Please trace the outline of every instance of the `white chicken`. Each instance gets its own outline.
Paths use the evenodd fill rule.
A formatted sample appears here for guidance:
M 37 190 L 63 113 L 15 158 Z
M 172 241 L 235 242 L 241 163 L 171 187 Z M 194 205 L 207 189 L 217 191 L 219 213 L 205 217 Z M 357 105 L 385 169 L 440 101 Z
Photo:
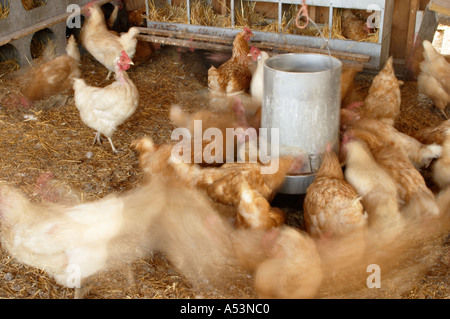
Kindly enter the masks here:
M 115 67 L 114 62 L 117 56 L 121 54 L 121 51 L 125 51 L 130 58 L 133 58 L 136 50 L 137 40 L 135 37 L 140 31 L 135 27 L 131 27 L 126 34 L 124 33 L 118 36 L 110 32 L 107 27 L 104 16 L 100 7 L 95 2 L 91 2 L 88 8 L 87 14 L 89 18 L 87 20 L 84 24 L 81 33 L 82 44 L 90 54 L 108 69 L 108 74 L 106 78 L 108 80 L 112 72 L 115 72 Z
M 250 52 L 248 55 L 253 57 L 253 59 L 257 61 L 257 66 L 255 72 L 253 73 L 250 85 L 250 95 L 252 96 L 252 100 L 257 103 L 262 104 L 263 95 L 264 73 L 264 62 L 269 58 L 269 54 L 264 51 L 260 51 L 257 47 L 251 46 Z
M 0 217 L 2 229 L 1 234 L 2 244 L 10 254 L 23 263 L 42 269 L 53 276 L 58 284 L 71 288 L 81 288 L 81 281 L 98 271 L 106 268 L 108 255 L 108 242 L 119 233 L 123 218 L 123 202 L 115 196 L 105 198 L 90 204 L 84 204 L 68 207 L 57 204 L 40 205 L 32 203 L 18 191 L 3 184 L 0 189 Z
M 113 152 L 118 153 L 111 138 L 116 128 L 132 115 L 138 107 L 139 97 L 138 89 L 125 72 L 133 62 L 131 60 L 123 50 L 122 55 L 117 57 L 114 61 L 115 69 L 115 77 L 116 81 L 103 88 L 90 86 L 86 84 L 84 80 L 79 78 L 74 79 L 75 102 L 76 106 L 80 113 L 81 118 L 84 123 L 97 131 L 94 142 L 100 142 L 100 134 L 105 135 L 110 142 Z

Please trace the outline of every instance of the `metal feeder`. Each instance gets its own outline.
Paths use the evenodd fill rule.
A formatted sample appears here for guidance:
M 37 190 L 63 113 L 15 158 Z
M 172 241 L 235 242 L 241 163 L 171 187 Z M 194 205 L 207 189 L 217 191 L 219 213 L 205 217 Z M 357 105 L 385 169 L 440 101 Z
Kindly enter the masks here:
M 331 143 L 333 150 L 337 152 L 339 148 L 340 102 L 340 84 L 342 69 L 342 61 L 331 56 L 318 54 L 305 54 L 294 53 L 276 55 L 266 60 L 264 66 L 264 90 L 261 119 L 261 127 L 268 129 L 268 142 L 273 143 L 271 136 L 271 129 L 279 128 L 279 155 L 304 156 L 308 160 L 304 169 L 299 175 L 289 175 L 279 192 L 286 194 L 305 194 L 308 187 L 312 182 L 321 163 L 321 155 L 325 151 L 327 143 Z

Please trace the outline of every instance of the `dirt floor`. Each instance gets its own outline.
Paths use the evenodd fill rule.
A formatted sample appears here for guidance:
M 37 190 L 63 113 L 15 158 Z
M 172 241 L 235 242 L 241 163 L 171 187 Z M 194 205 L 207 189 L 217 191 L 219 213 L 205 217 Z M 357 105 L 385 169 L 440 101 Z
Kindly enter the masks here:
M 108 194 L 128 190 L 139 184 L 143 176 L 138 167 L 138 153 L 129 146 L 132 141 L 143 136 L 150 136 L 157 143 L 169 142 L 172 128 L 168 118 L 168 110 L 171 105 L 178 104 L 190 110 L 208 107 L 207 92 L 207 71 L 210 65 L 203 51 L 190 52 L 172 47 L 163 47 L 154 53 L 150 61 L 131 69 L 128 73 L 139 89 L 140 103 L 137 112 L 114 133 L 113 140 L 119 154 L 113 154 L 108 142 L 93 146 L 94 131 L 82 123 L 71 95 L 66 103 L 64 96 L 58 96 L 36 103 L 29 109 L 7 107 L 8 99 L 24 85 L 28 77 L 23 75 L 15 78 L 13 73 L 0 73 L 0 180 L 14 185 L 35 202 L 42 200 L 36 192 L 36 180 L 41 173 L 50 172 L 79 191 L 84 201 L 102 198 Z M 365 270 L 351 277 L 338 278 L 339 285 L 334 287 L 333 282 L 325 282 L 317 298 L 357 298 L 446 299 L 450 297 L 449 267 L 450 232 L 445 228 L 411 245 L 395 260 L 389 260 L 393 265 L 389 273 L 383 273 L 381 289 L 367 289 L 365 278 L 369 275 Z M 220 290 L 204 291 L 193 288 L 189 282 L 173 268 L 163 254 L 156 252 L 152 258 L 137 261 L 132 266 L 134 281 L 130 284 L 128 272 L 120 270 L 94 275 L 87 298 L 97 299 L 118 298 L 136 299 L 155 298 L 169 299 L 178 298 L 256 298 L 250 273 L 240 272 Z M 59 286 L 44 271 L 20 264 L 14 259 L 0 246 L 0 298 L 60 299 L 73 298 L 74 290 Z M 428 99 L 418 93 L 416 83 L 408 81 L 402 88 L 402 114 L 396 126 L 403 132 L 410 133 L 424 127 L 439 124 L 442 120 L 441 115 L 434 109 Z M 288 213 L 288 224 L 302 229 L 302 196 L 278 195 L 272 205 L 280 207 Z M 111 82 L 104 81 L 107 71 L 87 53 L 82 58 L 82 75 L 91 85 L 104 86 Z M 367 92 L 373 76 L 361 74 L 356 78 L 356 85 L 363 94 Z M 430 172 L 422 171 L 431 189 L 436 189 L 428 177 Z

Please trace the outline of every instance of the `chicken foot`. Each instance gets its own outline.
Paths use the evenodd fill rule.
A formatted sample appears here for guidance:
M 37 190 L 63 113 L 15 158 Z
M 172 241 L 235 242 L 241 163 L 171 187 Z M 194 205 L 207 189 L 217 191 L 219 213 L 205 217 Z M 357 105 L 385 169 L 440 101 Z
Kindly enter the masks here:
M 96 141 L 99 144 L 101 144 L 101 134 L 100 132 L 96 132 L 94 139 L 94 141 L 92 145 L 95 145 Z M 111 138 L 109 137 L 107 137 L 108 140 L 112 148 L 112 150 L 115 154 L 116 153 L 118 152 L 113 143 Z

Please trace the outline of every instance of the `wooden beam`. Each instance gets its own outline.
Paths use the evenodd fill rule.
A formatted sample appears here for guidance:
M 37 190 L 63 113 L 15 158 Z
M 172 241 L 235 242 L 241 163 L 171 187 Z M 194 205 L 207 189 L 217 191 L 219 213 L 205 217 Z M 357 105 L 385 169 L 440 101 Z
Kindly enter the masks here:
M 4 45 L 12 41 L 23 37 L 49 27 L 66 20 L 69 16 L 73 14 L 72 12 L 67 12 L 53 17 L 41 22 L 35 24 L 31 26 L 0 37 L 0 46 Z M 113 0 L 98 0 L 98 5 L 102 5 Z M 81 8 L 81 13 L 85 13 L 87 4 Z
M 436 31 L 438 26 L 437 13 L 433 11 L 427 6 L 426 10 L 425 8 L 423 19 L 418 33 L 416 37 L 415 44 L 410 54 L 406 63 L 407 69 L 405 75 L 404 80 L 409 81 L 416 80 L 417 77 L 420 71 L 420 63 L 423 59 L 423 48 L 422 44 L 425 39 L 432 42 Z
M 234 38 L 191 33 L 182 31 L 178 31 L 160 30 L 152 28 L 139 28 L 141 34 L 137 35 L 137 39 L 142 41 L 153 42 L 169 45 L 188 47 L 192 49 L 202 49 L 223 52 L 231 51 L 234 39 Z M 328 55 L 328 50 L 294 45 L 289 45 L 270 42 L 252 41 L 252 45 L 267 51 L 276 51 L 296 53 L 315 53 Z M 370 61 L 370 56 L 346 52 L 336 51 L 331 51 L 331 55 L 340 59 L 366 63 Z
M 444 15 L 450 16 L 450 4 L 448 0 L 431 0 L 430 3 L 430 10 L 437 12 Z

